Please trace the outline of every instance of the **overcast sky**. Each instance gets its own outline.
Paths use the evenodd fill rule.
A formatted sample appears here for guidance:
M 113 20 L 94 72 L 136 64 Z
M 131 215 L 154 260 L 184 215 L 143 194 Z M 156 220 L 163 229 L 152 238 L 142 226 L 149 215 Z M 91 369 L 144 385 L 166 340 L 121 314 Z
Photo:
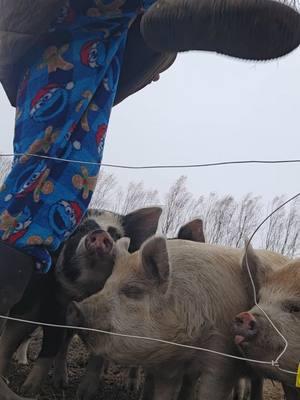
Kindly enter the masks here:
M 300 108 L 300 50 L 278 61 L 263 63 L 245 62 L 213 54 L 199 52 L 180 55 L 172 68 L 165 72 L 158 81 L 125 101 L 113 110 L 104 156 L 104 162 L 136 165 L 198 163 L 240 159 L 279 159 L 300 158 L 299 112 Z M 197 195 L 214 191 L 221 194 L 230 193 L 239 196 L 250 191 L 268 198 L 278 194 L 293 194 L 299 191 L 300 165 L 252 166 L 232 166 L 196 169 L 192 170 L 168 170 L 138 171 L 105 169 L 114 172 L 123 185 L 131 181 L 144 180 L 146 186 L 165 192 L 168 187 L 180 174 L 188 175 L 189 189 Z M 1 88 L 0 95 L 0 152 L 12 152 L 12 146 L 14 123 L 14 112 Z

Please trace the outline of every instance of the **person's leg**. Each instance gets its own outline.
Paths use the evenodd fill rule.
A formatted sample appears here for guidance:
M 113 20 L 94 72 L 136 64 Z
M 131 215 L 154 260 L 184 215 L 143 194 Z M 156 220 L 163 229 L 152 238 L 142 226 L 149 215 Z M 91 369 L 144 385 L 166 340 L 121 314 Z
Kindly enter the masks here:
M 5 316 L 14 305 L 18 303 L 21 299 L 34 269 L 34 262 L 32 258 L 14 248 L 11 247 L 0 241 L 0 316 Z
M 37 267 L 47 271 L 51 262 L 48 252 L 56 251 L 59 246 L 75 229 L 85 212 L 91 199 L 101 161 L 106 130 L 120 72 L 120 65 L 127 33 L 123 19 L 103 22 L 104 21 L 82 15 L 76 8 L 72 10 L 72 24 L 65 23 L 47 38 L 47 46 L 36 55 L 34 64 L 27 71 L 19 89 L 14 148 L 16 155 L 13 167 L 0 192 L 0 240 L 33 256 L 38 261 Z M 75 162 L 67 162 L 59 159 L 70 159 Z M 84 164 L 85 160 L 95 164 L 91 165 Z M 33 157 L 33 155 L 45 156 L 50 158 Z
M 129 23 L 134 13 L 121 14 L 110 20 L 100 18 L 99 14 L 87 7 L 93 1 L 87 1 L 79 6 L 82 2 L 74 0 L 64 14 L 60 25 L 56 25 L 53 33 L 49 34 L 42 49 L 35 52 L 34 62 L 26 72 L 18 93 L 14 150 L 16 154 L 12 170 L 5 181 L 0 193 L 0 303 L 4 304 L 0 311 L 5 315 L 21 297 L 35 267 L 39 270 L 46 271 L 51 267 L 51 252 L 57 250 L 61 243 L 72 233 L 83 216 L 91 199 L 100 165 L 107 126 L 117 87 Z M 69 159 L 75 162 L 69 162 L 59 159 Z M 33 155 L 43 156 L 47 158 L 36 157 Z M 93 164 L 85 164 L 86 160 Z

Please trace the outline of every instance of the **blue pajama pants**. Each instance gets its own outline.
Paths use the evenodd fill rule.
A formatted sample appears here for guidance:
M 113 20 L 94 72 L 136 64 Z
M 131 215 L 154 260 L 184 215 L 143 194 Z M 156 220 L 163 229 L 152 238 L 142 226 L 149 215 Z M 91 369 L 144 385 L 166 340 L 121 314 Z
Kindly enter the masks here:
M 140 0 L 70 0 L 49 31 L 39 49 L 34 49 L 32 56 L 33 61 L 25 73 L 18 92 L 14 144 L 15 157 L 12 169 L 0 191 L 0 239 L 35 257 L 38 270 L 47 272 L 52 264 L 50 253 L 54 251 L 70 236 L 85 214 L 95 188 L 99 165 L 89 165 L 56 160 L 51 157 L 82 161 L 101 162 L 108 123 L 117 88 L 128 29 L 135 17 L 152 3 L 146 4 Z M 43 155 L 51 158 L 40 158 L 31 155 Z M 29 155 L 18 155 L 25 152 Z

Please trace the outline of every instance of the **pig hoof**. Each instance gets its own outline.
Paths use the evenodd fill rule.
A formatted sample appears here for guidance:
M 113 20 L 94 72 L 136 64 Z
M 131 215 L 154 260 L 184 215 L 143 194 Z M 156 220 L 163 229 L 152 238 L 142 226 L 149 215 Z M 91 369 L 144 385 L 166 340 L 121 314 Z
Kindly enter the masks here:
M 99 386 L 99 381 L 98 377 L 89 378 L 85 377 L 80 384 L 78 388 L 77 393 L 76 399 L 79 400 L 91 400 L 95 398 L 98 392 Z

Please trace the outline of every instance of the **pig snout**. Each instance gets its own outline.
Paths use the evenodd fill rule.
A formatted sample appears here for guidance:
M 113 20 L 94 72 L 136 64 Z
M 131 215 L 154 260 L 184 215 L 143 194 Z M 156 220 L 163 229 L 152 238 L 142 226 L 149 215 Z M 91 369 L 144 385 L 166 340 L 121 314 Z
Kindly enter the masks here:
M 254 316 L 254 315 L 248 312 L 243 312 L 236 316 L 236 317 L 233 324 L 233 329 L 235 337 L 234 339 L 236 344 L 238 345 L 242 345 L 244 341 L 248 341 L 250 340 L 256 336 L 258 331 L 258 326 L 257 321 Z
M 101 230 L 96 230 L 94 231 L 89 233 L 86 238 L 85 243 L 87 250 L 90 251 L 95 252 L 100 255 L 110 254 L 111 251 L 113 247 L 113 240 L 109 234 L 105 231 Z

